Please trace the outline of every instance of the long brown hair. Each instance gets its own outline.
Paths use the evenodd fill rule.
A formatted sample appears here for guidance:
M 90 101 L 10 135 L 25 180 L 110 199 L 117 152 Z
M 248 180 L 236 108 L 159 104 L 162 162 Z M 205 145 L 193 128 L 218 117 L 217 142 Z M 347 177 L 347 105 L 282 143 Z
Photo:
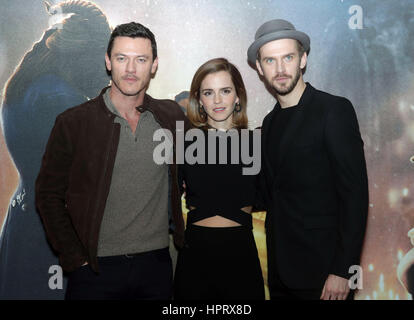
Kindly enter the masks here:
M 233 114 L 233 127 L 239 129 L 248 129 L 248 121 L 246 107 L 247 109 L 247 96 L 246 91 L 242 77 L 237 68 L 225 58 L 217 58 L 208 61 L 198 68 L 193 78 L 190 91 L 189 104 L 187 112 L 187 117 L 195 127 L 202 128 L 208 128 L 207 119 L 207 115 L 204 113 L 200 113 L 200 108 L 201 106 L 199 102 L 200 96 L 200 90 L 201 84 L 207 75 L 221 71 L 225 71 L 229 73 L 236 90 L 236 93 L 239 99 L 240 108 L 240 112 L 234 111 Z

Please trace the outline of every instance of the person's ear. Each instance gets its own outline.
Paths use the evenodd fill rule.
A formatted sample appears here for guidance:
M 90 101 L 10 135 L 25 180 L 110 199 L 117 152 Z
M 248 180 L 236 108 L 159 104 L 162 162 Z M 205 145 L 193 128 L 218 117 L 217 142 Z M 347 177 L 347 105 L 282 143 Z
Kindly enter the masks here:
M 307 63 L 307 54 L 308 53 L 304 52 L 301 58 L 300 64 L 300 68 L 303 70 L 306 67 Z
M 108 71 L 111 71 L 111 62 L 109 57 L 107 53 L 105 55 L 105 61 L 106 67 Z
M 152 74 L 155 74 L 157 70 L 158 66 L 158 56 L 153 62 L 152 64 L 151 71 Z
M 264 75 L 263 73 L 263 69 L 262 71 L 261 65 L 259 61 L 260 60 L 256 60 L 256 67 L 260 75 L 262 76 Z

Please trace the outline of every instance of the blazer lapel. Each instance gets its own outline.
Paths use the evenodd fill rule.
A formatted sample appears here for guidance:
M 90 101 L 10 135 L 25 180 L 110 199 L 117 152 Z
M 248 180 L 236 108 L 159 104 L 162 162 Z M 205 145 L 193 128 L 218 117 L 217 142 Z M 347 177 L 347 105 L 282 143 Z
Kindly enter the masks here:
M 273 183 L 275 175 L 275 168 L 270 163 L 268 154 L 267 149 L 267 142 L 270 137 L 269 136 L 270 127 L 273 120 L 275 114 L 280 107 L 277 103 L 272 111 L 268 115 L 263 123 L 262 130 L 261 148 L 262 158 L 262 168 L 261 173 L 263 181 L 266 187 L 265 190 L 270 196 L 271 192 L 271 187 Z
M 301 125 L 304 118 L 304 109 L 303 107 L 299 107 L 297 111 L 290 120 L 290 121 L 284 133 L 280 144 L 279 155 L 278 168 L 281 168 L 284 163 L 289 148 L 296 133 L 298 129 Z
M 280 171 L 284 164 L 293 142 L 297 132 L 300 128 L 303 122 L 306 118 L 306 113 L 310 111 L 308 107 L 312 97 L 314 89 L 308 82 L 307 86 L 298 104 L 299 109 L 293 116 L 290 121 L 283 135 L 282 140 L 280 145 L 279 154 L 280 154 L 278 164 L 276 170 Z M 275 178 L 274 182 L 277 180 Z M 278 174 L 275 175 L 278 176 Z
M 274 171 L 269 160 L 267 149 L 267 142 L 270 137 L 269 138 L 270 131 L 270 127 L 272 123 L 275 114 L 280 107 L 277 103 L 274 108 L 270 113 L 263 128 L 262 139 L 262 150 L 264 161 L 264 163 L 269 170 L 271 174 L 272 178 L 273 177 L 275 172 Z

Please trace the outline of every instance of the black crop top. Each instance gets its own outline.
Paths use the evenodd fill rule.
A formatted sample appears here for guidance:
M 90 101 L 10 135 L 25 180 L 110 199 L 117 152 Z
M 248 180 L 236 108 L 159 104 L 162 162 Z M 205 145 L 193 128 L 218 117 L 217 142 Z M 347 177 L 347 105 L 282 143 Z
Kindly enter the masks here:
M 187 225 L 216 215 L 224 217 L 239 223 L 244 226 L 252 228 L 252 219 L 251 214 L 242 211 L 241 208 L 254 205 L 255 201 L 256 184 L 257 174 L 253 175 L 243 175 L 243 168 L 252 168 L 253 144 L 253 130 L 246 131 L 245 138 L 248 138 L 248 143 L 242 142 L 243 135 L 239 131 L 234 133 L 238 135 L 239 150 L 237 153 L 237 140 L 233 140 L 226 132 L 213 130 L 202 130 L 203 135 L 185 143 L 185 163 L 179 166 L 179 182 L 181 188 L 183 179 L 186 186 L 186 203 L 188 208 L 195 207 L 195 209 L 189 211 L 187 217 Z M 214 159 L 214 153 L 208 147 L 208 136 L 214 134 L 219 136 L 216 139 L 216 164 L 212 163 Z M 199 148 L 195 148 L 194 143 L 204 136 L 205 143 L 203 147 L 201 143 Z M 223 151 L 227 151 L 227 162 L 220 164 L 220 155 L 223 156 Z M 197 163 L 193 163 L 188 157 L 189 154 L 197 156 Z M 241 156 L 243 145 L 250 160 Z M 219 140 L 228 142 L 223 148 L 220 148 Z M 256 157 L 255 162 L 260 161 L 260 157 Z M 235 149 L 232 160 L 232 147 Z M 204 164 L 199 162 L 204 160 Z M 260 154 L 260 146 L 258 150 Z M 211 154 L 209 158 L 209 150 Z

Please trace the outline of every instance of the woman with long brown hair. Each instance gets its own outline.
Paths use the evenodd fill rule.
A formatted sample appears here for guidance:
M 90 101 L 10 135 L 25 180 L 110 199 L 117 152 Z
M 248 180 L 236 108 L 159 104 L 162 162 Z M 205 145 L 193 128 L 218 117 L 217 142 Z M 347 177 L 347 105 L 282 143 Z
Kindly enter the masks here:
M 255 241 L 253 236 L 251 211 L 255 201 L 255 187 L 256 175 L 243 175 L 243 166 L 241 153 L 245 152 L 243 139 L 248 139 L 248 145 L 251 149 L 253 131 L 248 131 L 248 122 L 246 110 L 247 102 L 246 90 L 240 73 L 234 65 L 222 58 L 209 60 L 198 69 L 192 81 L 187 116 L 194 126 L 193 135 L 199 137 L 194 143 L 201 147 L 196 148 L 196 155 L 188 151 L 195 150 L 193 145 L 186 141 L 185 146 L 185 163 L 179 168 L 186 194 L 186 203 L 188 209 L 184 248 L 180 250 L 175 273 L 175 285 L 174 298 L 178 300 L 200 299 L 264 299 L 264 285 Z M 210 143 L 219 141 L 219 146 Z M 192 156 L 197 157 L 195 162 Z

